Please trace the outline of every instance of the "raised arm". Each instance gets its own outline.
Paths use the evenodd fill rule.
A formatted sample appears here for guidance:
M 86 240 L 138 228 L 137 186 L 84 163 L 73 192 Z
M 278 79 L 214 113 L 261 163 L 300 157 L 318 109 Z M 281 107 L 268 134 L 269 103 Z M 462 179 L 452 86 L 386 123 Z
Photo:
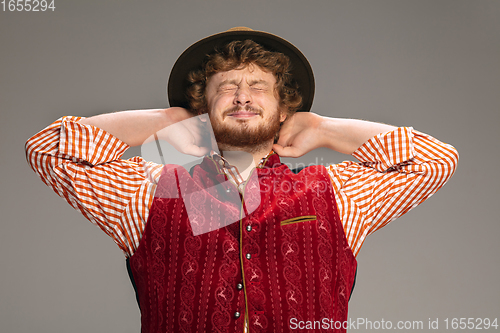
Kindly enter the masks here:
M 458 162 L 458 153 L 454 147 L 440 141 L 433 137 L 415 130 L 410 127 L 402 127 L 392 131 L 379 134 L 366 142 L 357 150 L 353 154 L 361 163 L 348 161 L 335 165 L 331 165 L 329 169 L 333 185 L 336 191 L 339 213 L 344 224 L 344 230 L 353 251 L 357 254 L 366 236 L 381 228 L 390 222 L 406 213 L 427 199 L 437 191 L 449 180 L 456 170 Z
M 348 161 L 328 167 L 336 197 L 337 205 L 347 239 L 354 253 L 358 253 L 366 237 L 391 221 L 401 216 L 427 199 L 445 184 L 455 172 L 458 162 L 458 153 L 454 147 L 426 134 L 416 131 L 410 127 L 398 127 L 358 120 L 325 118 L 314 114 L 298 113 L 294 123 L 283 126 L 278 145 L 274 146 L 275 151 L 282 156 L 300 156 L 318 147 L 327 147 L 343 153 L 351 154 L 361 162 Z
M 317 148 L 324 147 L 346 154 L 351 154 L 358 149 L 361 145 L 374 136 L 380 133 L 394 130 L 396 127 L 389 125 L 361 120 L 351 119 L 331 118 L 308 112 L 297 112 L 289 119 L 284 124 L 280 132 L 280 137 L 278 142 L 273 148 L 281 157 L 299 157 Z
M 212 141 L 207 139 L 208 127 L 203 123 L 207 121 L 208 117 L 193 118 L 193 115 L 183 108 L 176 107 L 165 109 L 157 109 L 125 111 L 100 115 L 80 120 L 82 124 L 92 125 L 104 130 L 130 146 L 137 146 L 153 139 L 154 135 L 159 139 L 167 141 L 180 152 L 195 156 L 202 156 L 210 152 L 212 145 Z
M 109 133 L 97 127 L 84 124 L 87 120 L 77 117 L 62 117 L 26 141 L 26 157 L 28 162 L 44 183 L 93 223 L 97 225 L 116 242 L 121 249 L 129 256 L 133 253 L 139 242 L 155 189 L 154 179 L 159 177 L 162 165 L 148 163 L 137 157 L 126 161 L 119 158 L 129 146 Z
M 190 118 L 188 111 L 181 108 L 171 108 L 169 109 L 157 109 L 137 110 L 125 111 L 103 114 L 79 120 L 80 123 L 94 126 L 104 130 L 117 138 L 131 147 L 140 145 L 153 134 L 177 122 Z

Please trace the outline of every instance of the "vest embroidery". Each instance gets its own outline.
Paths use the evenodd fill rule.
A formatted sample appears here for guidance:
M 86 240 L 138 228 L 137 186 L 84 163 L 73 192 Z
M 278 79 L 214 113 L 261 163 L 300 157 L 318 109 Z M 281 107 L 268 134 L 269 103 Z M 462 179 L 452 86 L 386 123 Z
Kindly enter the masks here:
M 138 249 L 129 260 L 137 287 L 141 311 L 142 332 L 243 332 L 244 320 L 248 319 L 249 332 L 291 332 L 291 321 L 347 320 L 347 305 L 356 267 L 356 262 L 346 240 L 338 214 L 333 191 L 327 172 L 322 166 L 307 167 L 296 175 L 279 162 L 277 155 L 271 155 L 263 168 L 254 170 L 256 176 L 245 185 L 240 213 L 240 220 L 215 230 L 193 236 L 193 223 L 217 225 L 219 216 L 235 216 L 236 205 L 225 205 L 223 200 L 226 190 L 208 192 L 202 190 L 224 182 L 211 159 L 206 159 L 189 174 L 186 170 L 168 165 L 163 170 L 147 224 Z M 199 213 L 186 211 L 187 204 L 192 209 L 199 209 Z M 203 205 L 211 201 L 210 210 Z M 189 216 L 197 217 L 195 221 L 190 221 Z M 182 189 L 190 195 L 182 196 Z M 346 332 L 342 329 L 326 331 Z

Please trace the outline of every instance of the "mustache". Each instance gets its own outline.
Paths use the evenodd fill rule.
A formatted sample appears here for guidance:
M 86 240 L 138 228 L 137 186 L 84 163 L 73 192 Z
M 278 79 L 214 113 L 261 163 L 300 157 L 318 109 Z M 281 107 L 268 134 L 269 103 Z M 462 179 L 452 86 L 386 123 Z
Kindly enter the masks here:
M 229 114 L 242 111 L 252 112 L 258 114 L 258 115 L 262 115 L 262 111 L 260 108 L 256 108 L 252 106 L 247 105 L 242 107 L 243 106 L 236 105 L 236 106 L 229 108 L 223 111 L 222 116 L 225 117 Z

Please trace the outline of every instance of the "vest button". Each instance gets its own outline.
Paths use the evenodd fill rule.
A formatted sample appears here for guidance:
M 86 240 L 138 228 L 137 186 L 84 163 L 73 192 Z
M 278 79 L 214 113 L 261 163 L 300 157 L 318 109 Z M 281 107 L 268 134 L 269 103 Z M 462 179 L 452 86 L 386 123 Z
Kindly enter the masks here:
M 229 189 L 228 187 L 226 190 L 227 193 L 230 193 L 231 191 L 230 187 Z
M 247 253 L 246 256 L 247 259 L 251 259 L 251 254 L 249 253 Z
M 235 319 L 236 318 L 239 318 L 241 316 L 240 312 L 236 311 L 234 314 Z
M 239 283 L 238 283 L 236 287 L 238 291 L 239 290 L 242 290 L 243 288 L 243 284 Z
M 252 226 L 251 225 L 247 225 L 246 228 L 246 229 L 248 232 L 252 231 Z

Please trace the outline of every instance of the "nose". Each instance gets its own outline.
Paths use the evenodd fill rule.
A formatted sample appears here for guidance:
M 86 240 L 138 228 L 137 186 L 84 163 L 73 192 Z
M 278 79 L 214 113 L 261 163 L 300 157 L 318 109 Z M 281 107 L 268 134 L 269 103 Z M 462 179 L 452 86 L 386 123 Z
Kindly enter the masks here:
M 252 99 L 250 91 L 248 87 L 239 87 L 235 95 L 234 104 L 237 105 L 243 106 L 248 105 L 252 103 Z

